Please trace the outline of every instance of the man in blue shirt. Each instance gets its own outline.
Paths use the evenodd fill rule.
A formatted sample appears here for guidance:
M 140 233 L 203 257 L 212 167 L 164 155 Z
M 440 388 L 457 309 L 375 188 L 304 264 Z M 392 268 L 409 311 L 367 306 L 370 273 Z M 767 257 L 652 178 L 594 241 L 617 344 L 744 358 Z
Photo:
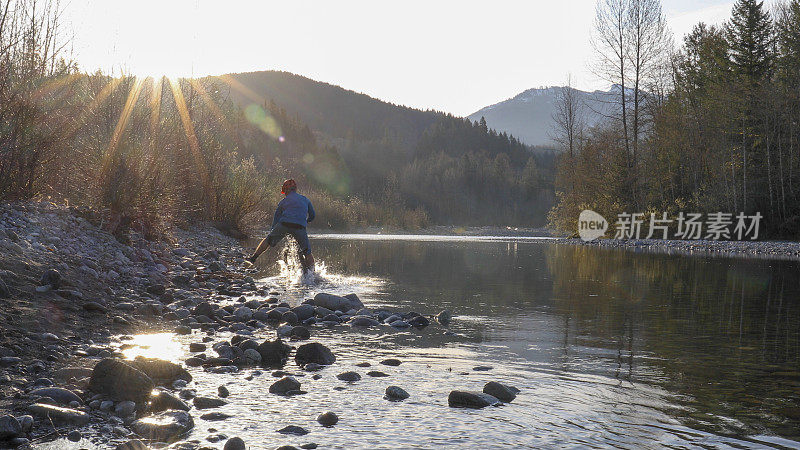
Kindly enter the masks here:
M 314 262 L 306 227 L 315 217 L 315 212 L 311 203 L 306 197 L 296 192 L 297 184 L 292 178 L 283 182 L 282 193 L 285 197 L 279 203 L 274 214 L 271 231 L 267 237 L 261 241 L 253 255 L 246 260 L 253 265 L 258 257 L 270 247 L 275 247 L 285 236 L 290 235 L 295 239 L 299 248 L 299 257 L 305 272 L 314 271 Z

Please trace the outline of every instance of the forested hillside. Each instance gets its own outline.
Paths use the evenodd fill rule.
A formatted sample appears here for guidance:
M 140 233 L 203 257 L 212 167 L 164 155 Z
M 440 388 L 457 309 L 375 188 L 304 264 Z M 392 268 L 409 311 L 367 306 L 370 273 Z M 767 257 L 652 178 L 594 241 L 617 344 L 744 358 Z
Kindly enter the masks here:
M 685 37 L 679 50 L 673 53 L 658 0 L 628 0 L 599 3 L 597 25 L 598 72 L 611 82 L 627 87 L 625 93 L 617 96 L 613 118 L 591 129 L 582 125 L 580 103 L 566 91 L 560 97 L 556 123 L 563 149 L 557 185 L 559 203 L 550 216 L 553 224 L 574 233 L 578 212 L 589 207 L 614 220 L 620 212 L 667 212 L 673 220 L 679 213 L 704 213 L 719 212 L 763 216 L 761 235 L 796 238 L 800 237 L 800 0 L 781 1 L 771 11 L 759 0 L 737 0 L 729 20 L 722 26 L 698 25 Z

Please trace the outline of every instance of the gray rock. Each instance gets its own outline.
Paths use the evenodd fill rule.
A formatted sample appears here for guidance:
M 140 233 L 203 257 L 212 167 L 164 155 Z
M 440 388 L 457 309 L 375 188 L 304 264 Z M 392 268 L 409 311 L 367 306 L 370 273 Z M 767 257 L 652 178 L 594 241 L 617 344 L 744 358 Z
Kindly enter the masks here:
M 246 306 L 242 306 L 237 309 L 234 313 L 235 319 L 240 322 L 245 322 L 249 320 L 253 317 L 253 311 Z
M 472 391 L 463 391 L 453 390 L 448 397 L 448 404 L 452 407 L 459 407 L 477 409 L 498 404 L 501 403 L 497 398 L 485 393 Z
M 300 346 L 296 351 L 295 358 L 297 365 L 302 367 L 309 363 L 314 363 L 322 365 L 331 365 L 337 360 L 329 348 L 319 343 L 309 343 Z
M 124 443 L 118 445 L 114 450 L 150 450 L 148 446 L 141 441 L 137 439 L 131 440 Z
M 97 302 L 93 301 L 90 301 L 83 304 L 83 309 L 90 312 L 106 313 L 107 312 L 107 308 L 101 304 Z
M 401 361 L 395 358 L 389 358 L 380 362 L 381 364 L 389 366 L 399 366 L 401 363 Z
M 151 378 L 138 369 L 116 359 L 103 359 L 94 367 L 89 384 L 89 389 L 94 392 L 103 394 L 118 400 L 130 400 L 139 403 L 146 403 L 155 386 Z
M 151 398 L 150 407 L 150 412 L 159 412 L 169 410 L 178 410 L 189 411 L 190 409 L 189 405 L 179 398 L 166 391 L 160 391 Z
M 207 397 L 198 396 L 193 399 L 194 406 L 198 409 L 205 409 L 214 408 L 226 405 L 227 403 L 225 400 L 217 398 Z
M 18 418 L 20 424 L 22 428 L 22 432 L 25 433 L 29 433 L 31 430 L 33 426 L 33 417 L 29 415 L 23 415 Z
M 444 326 L 448 326 L 450 323 L 452 319 L 452 313 L 448 310 L 444 310 L 442 311 L 436 315 L 436 319 L 440 324 Z
M 153 380 L 165 381 L 170 384 L 179 378 L 188 382 L 192 382 L 192 377 L 187 370 L 177 364 L 168 361 L 155 358 L 146 358 L 141 356 L 137 356 L 131 365 L 144 373 Z
M 371 371 L 367 372 L 367 375 L 371 377 L 388 377 L 389 375 L 383 372 L 379 371 Z
M 275 394 L 281 395 L 285 395 L 289 392 L 299 390 L 301 383 L 297 381 L 294 377 L 289 376 L 285 376 L 272 384 L 269 388 L 269 392 Z
M 409 324 L 416 328 L 422 328 L 426 327 L 430 324 L 430 320 L 423 316 L 417 316 L 407 321 Z
M 210 412 L 212 413 L 207 413 L 200 416 L 201 419 L 208 421 L 220 421 L 225 420 L 233 416 L 231 416 L 231 415 L 219 412 Z
M 491 381 L 486 384 L 483 389 L 483 392 L 492 396 L 504 402 L 509 403 L 515 399 L 516 395 L 519 391 L 515 388 L 499 383 L 500 382 Z
M 326 427 L 330 427 L 338 423 L 339 418 L 336 414 L 330 411 L 327 411 L 317 416 L 316 421 Z
M 223 387 L 222 385 L 218 387 L 218 393 L 219 397 L 223 398 L 227 398 L 230 394 L 229 390 L 224 386 Z
M 257 350 L 253 349 L 246 349 L 243 354 L 245 361 L 248 365 L 255 365 L 261 363 L 261 355 Z
M 395 401 L 399 401 L 404 400 L 411 396 L 403 389 L 397 386 L 388 386 L 385 391 L 385 398 L 389 400 Z
M 194 426 L 194 422 L 190 414 L 185 411 L 181 411 L 169 410 L 134 421 L 131 425 L 132 430 L 138 435 L 145 439 L 154 441 L 165 442 L 172 442 L 178 439 L 190 431 Z
M 349 322 L 351 326 L 356 327 L 366 327 L 377 326 L 381 324 L 374 318 L 367 316 L 354 316 Z
M 61 285 L 62 278 L 60 273 L 56 270 L 50 269 L 43 273 L 39 281 L 39 286 L 51 286 L 52 289 L 58 289 Z
M 295 314 L 299 321 L 304 321 L 314 316 L 316 311 L 314 306 L 310 304 L 303 304 L 296 307 L 291 310 Z
M 16 437 L 23 433 L 23 428 L 18 419 L 11 415 L 4 415 L 0 417 L 0 440 L 5 440 Z
M 90 421 L 90 416 L 84 412 L 68 408 L 64 408 L 52 405 L 38 403 L 29 406 L 27 411 L 35 416 L 47 418 L 58 424 L 68 424 L 81 426 L 86 424 Z
M 349 382 L 353 382 L 361 380 L 361 376 L 357 373 L 352 371 L 348 371 L 337 375 L 338 380 Z
M 114 407 L 114 402 L 109 400 L 106 400 L 99 403 L 99 409 L 104 412 L 110 412 Z
M 117 416 L 125 418 L 130 416 L 134 414 L 137 407 L 135 402 L 129 401 L 122 401 L 117 404 L 114 409 Z
M 67 439 L 70 441 L 75 442 L 79 442 L 82 438 L 82 434 L 77 430 L 71 430 L 67 435 Z
M 406 329 L 411 327 L 411 324 L 403 320 L 398 320 L 391 322 L 389 325 L 394 328 L 399 329 Z
M 68 405 L 74 401 L 80 404 L 83 403 L 82 399 L 73 392 L 67 389 L 55 387 L 46 387 L 44 388 L 37 389 L 28 394 L 32 397 L 47 397 L 51 398 L 61 405 Z
M 301 427 L 292 425 L 290 425 L 276 431 L 279 433 L 284 434 L 288 434 L 292 435 L 301 436 L 308 434 L 308 431 Z
M 276 340 L 272 341 L 267 340 L 258 346 L 257 350 L 261 356 L 261 362 L 265 365 L 275 365 L 282 364 L 288 357 L 292 347 L 287 346 L 279 337 Z
M 204 343 L 190 343 L 189 347 L 189 351 L 193 353 L 203 352 L 207 349 L 207 345 Z
M 305 340 L 310 338 L 310 332 L 308 328 L 303 326 L 296 326 L 292 328 L 290 335 L 293 338 L 301 340 Z
M 223 450 L 245 450 L 246 448 L 244 441 L 238 437 L 234 437 L 229 439 L 225 444 Z
M 0 367 L 7 367 L 16 365 L 20 363 L 21 362 L 21 358 L 13 356 L 2 356 L 4 357 L 0 357 Z
M 322 307 L 332 311 L 340 311 L 359 310 L 363 308 L 363 304 L 354 293 L 343 297 L 331 294 L 323 293 L 318 293 L 311 302 L 314 306 Z

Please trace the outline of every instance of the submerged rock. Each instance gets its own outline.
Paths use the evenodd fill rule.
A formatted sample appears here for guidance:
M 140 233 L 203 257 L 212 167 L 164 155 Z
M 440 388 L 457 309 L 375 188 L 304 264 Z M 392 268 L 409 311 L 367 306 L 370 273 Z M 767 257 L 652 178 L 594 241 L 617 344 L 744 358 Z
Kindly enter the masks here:
M 336 414 L 330 411 L 327 411 L 317 416 L 316 421 L 326 427 L 330 427 L 338 423 L 339 418 Z
M 223 450 L 245 450 L 246 448 L 244 441 L 238 437 L 234 437 L 229 439 L 225 444 Z
M 401 361 L 395 358 L 389 358 L 382 361 L 381 360 L 381 364 L 389 366 L 399 366 L 401 363 Z
M 190 414 L 185 411 L 180 411 L 170 410 L 137 420 L 132 423 L 131 428 L 140 436 L 151 441 L 170 442 L 175 441 L 190 431 L 194 426 L 194 422 Z
M 452 313 L 448 310 L 444 310 L 442 311 L 436 315 L 436 319 L 440 324 L 444 326 L 448 326 L 450 323 L 452 319 Z
M 388 377 L 389 375 L 383 372 L 379 371 L 371 371 L 367 372 L 367 375 L 371 377 Z
M 104 394 L 116 400 L 130 400 L 138 403 L 147 401 L 155 386 L 151 378 L 138 369 L 116 359 L 103 359 L 94 367 L 89 384 L 89 389 L 94 392 Z
M 511 386 L 508 386 L 495 381 L 491 381 L 486 384 L 483 389 L 483 392 L 492 396 L 506 403 L 510 402 L 514 400 L 519 390 Z
M 399 401 L 404 400 L 411 396 L 403 389 L 397 386 L 388 386 L 385 391 L 385 398 L 389 400 L 395 401 Z
M 356 316 L 352 318 L 349 323 L 353 327 L 366 327 L 377 326 L 381 323 L 375 319 L 371 317 L 361 315 L 363 316 Z
M 261 356 L 261 363 L 264 365 L 278 365 L 283 364 L 288 357 L 291 350 L 291 347 L 287 345 L 279 338 L 272 341 L 267 340 L 258 346 L 257 350 Z
M 291 391 L 296 391 L 300 389 L 301 383 L 297 381 L 294 377 L 288 376 L 284 376 L 284 377 L 272 384 L 269 388 L 269 392 L 275 394 L 281 395 L 285 395 Z
M 226 401 L 218 398 L 206 397 L 198 396 L 193 399 L 193 405 L 198 409 L 205 409 L 214 408 L 226 405 L 227 403 Z
M 309 343 L 300 346 L 297 350 L 295 356 L 295 360 L 298 366 L 303 366 L 309 363 L 314 363 L 322 365 L 332 365 L 336 360 L 336 358 L 329 348 L 319 343 Z
M 460 407 L 477 409 L 498 404 L 501 402 L 495 397 L 485 393 L 472 391 L 463 391 L 453 390 L 448 397 L 448 404 L 452 407 Z
M 349 371 L 337 375 L 337 378 L 342 381 L 351 382 L 353 382 L 361 380 L 361 377 L 357 372 Z
M 279 433 L 295 435 L 298 436 L 302 436 L 308 434 L 308 430 L 298 426 L 290 425 L 276 431 Z

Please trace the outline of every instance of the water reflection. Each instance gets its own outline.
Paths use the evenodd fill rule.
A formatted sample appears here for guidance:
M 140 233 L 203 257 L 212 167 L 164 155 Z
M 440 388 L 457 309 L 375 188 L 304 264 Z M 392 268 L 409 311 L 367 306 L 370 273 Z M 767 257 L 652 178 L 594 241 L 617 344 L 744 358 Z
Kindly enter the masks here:
M 553 374 L 560 393 L 579 393 L 585 404 L 572 398 L 568 400 L 570 419 L 584 427 L 596 420 L 576 410 L 604 410 L 596 426 L 610 414 L 653 427 L 659 422 L 637 407 L 647 404 L 689 428 L 677 434 L 698 430 L 732 436 L 774 435 L 800 440 L 800 309 L 797 262 L 699 257 L 640 253 L 529 241 L 505 242 L 346 240 L 338 239 L 314 239 L 315 252 L 331 272 L 389 280 L 368 299 L 372 305 L 393 305 L 431 315 L 447 307 L 458 315 L 452 328 L 462 336 L 459 345 L 475 345 L 475 351 L 491 357 L 501 355 L 523 373 Z M 403 343 L 422 348 L 453 345 L 453 339 L 432 335 Z M 560 399 L 546 397 L 558 412 Z M 619 390 L 597 386 L 619 386 Z
M 155 333 L 153 334 L 145 334 L 132 336 L 121 344 L 120 351 L 125 359 L 132 360 L 139 356 L 162 359 L 170 361 L 178 361 L 184 354 L 185 350 L 176 336 L 171 333 Z

